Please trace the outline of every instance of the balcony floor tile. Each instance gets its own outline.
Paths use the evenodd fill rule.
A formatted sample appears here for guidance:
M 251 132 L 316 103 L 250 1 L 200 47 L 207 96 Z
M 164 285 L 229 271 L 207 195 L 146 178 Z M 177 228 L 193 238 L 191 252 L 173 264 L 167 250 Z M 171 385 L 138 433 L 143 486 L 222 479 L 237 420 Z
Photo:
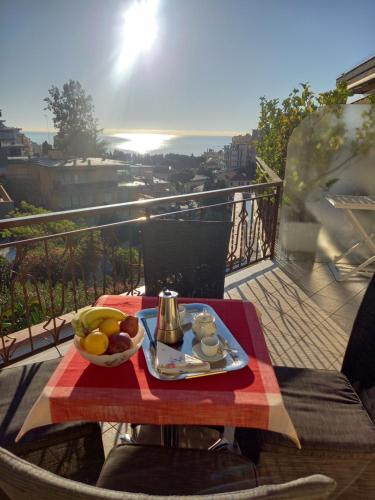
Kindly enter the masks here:
M 39 353 L 32 355 L 26 358 L 12 364 L 8 367 L 3 368 L 5 369 L 20 366 L 26 365 L 27 364 L 40 362 L 61 357 L 59 351 L 56 347 L 52 347 L 48 349 Z

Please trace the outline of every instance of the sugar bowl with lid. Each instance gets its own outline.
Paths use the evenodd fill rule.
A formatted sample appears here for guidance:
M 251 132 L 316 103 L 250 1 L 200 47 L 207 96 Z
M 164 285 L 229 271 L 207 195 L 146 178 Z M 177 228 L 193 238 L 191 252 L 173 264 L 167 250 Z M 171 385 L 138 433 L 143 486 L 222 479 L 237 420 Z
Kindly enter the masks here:
M 197 339 L 200 340 L 204 337 L 210 336 L 216 334 L 216 326 L 215 317 L 208 312 L 204 310 L 196 315 L 192 323 L 192 329 L 195 334 Z

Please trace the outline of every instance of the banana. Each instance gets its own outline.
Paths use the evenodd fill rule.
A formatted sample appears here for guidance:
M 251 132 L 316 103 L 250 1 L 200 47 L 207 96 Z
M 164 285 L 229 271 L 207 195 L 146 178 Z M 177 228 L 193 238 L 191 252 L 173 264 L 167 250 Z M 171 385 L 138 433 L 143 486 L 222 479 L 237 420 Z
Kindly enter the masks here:
M 97 318 L 99 319 L 92 320 L 88 323 L 86 323 L 90 325 L 89 326 L 85 327 L 91 331 L 92 331 L 98 328 L 99 325 L 103 320 L 105 318 L 101 317 Z M 84 324 L 82 320 L 82 325 Z
M 88 306 L 84 308 L 83 308 L 75 314 L 75 315 L 72 319 L 71 323 L 75 334 L 81 337 L 85 337 L 86 332 L 85 332 L 81 319 L 84 313 L 91 309 L 91 308 L 92 307 Z
M 101 321 L 108 318 L 111 318 L 117 321 L 121 321 L 125 319 L 127 315 L 117 309 L 109 307 L 94 307 L 84 312 L 80 318 L 83 327 L 91 331 L 98 327 Z

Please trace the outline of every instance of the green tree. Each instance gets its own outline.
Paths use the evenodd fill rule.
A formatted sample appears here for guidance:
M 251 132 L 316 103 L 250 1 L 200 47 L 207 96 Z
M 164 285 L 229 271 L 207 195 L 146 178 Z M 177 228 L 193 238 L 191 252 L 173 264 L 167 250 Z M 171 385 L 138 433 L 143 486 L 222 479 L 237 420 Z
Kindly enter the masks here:
M 77 228 L 77 224 L 68 220 L 59 220 L 61 221 L 50 222 L 43 224 L 32 224 L 3 230 L 0 234 L 2 238 L 10 238 L 20 240 L 53 234 L 55 234 L 73 230 Z M 22 201 L 19 207 L 8 214 L 7 218 L 13 218 L 45 214 L 50 212 L 42 207 L 37 207 L 25 201 Z
M 38 243 L 22 246 L 16 246 L 16 254 L 12 263 L 13 279 L 15 275 L 22 268 L 26 269 L 38 279 L 47 277 L 47 270 L 45 250 L 43 243 Z M 0 237 L 17 241 L 55 234 L 63 233 L 77 229 L 77 224 L 68 220 L 62 220 L 60 221 L 50 222 L 43 224 L 33 224 L 6 229 L 0 232 Z M 66 243 L 65 237 L 49 240 L 50 262 L 51 268 L 59 270 L 55 272 L 52 269 L 52 274 L 57 276 L 61 268 L 61 264 L 64 260 L 64 255 Z M 19 207 L 8 214 L 8 218 L 14 218 L 44 214 L 48 213 L 48 210 L 22 201 Z
M 258 124 L 259 138 L 256 142 L 257 155 L 273 170 L 282 178 L 284 179 L 287 154 L 288 143 L 294 129 L 301 123 L 304 118 L 313 113 L 320 107 L 346 104 L 348 98 L 351 94 L 345 84 L 340 84 L 334 89 L 330 91 L 318 94 L 314 93 L 309 85 L 307 83 L 299 85 L 302 88 L 296 88 L 290 93 L 288 97 L 280 102 L 279 99 L 274 99 L 268 100 L 264 97 L 260 97 L 260 115 Z
M 335 97 L 327 93 L 323 97 L 323 103 L 328 105 L 320 106 L 316 112 L 307 117 L 303 121 L 293 132 L 289 140 L 284 200 L 288 207 L 289 217 L 294 220 L 305 221 L 315 220 L 308 208 L 308 202 L 322 198 L 322 192 L 326 191 L 339 180 L 341 176 L 355 159 L 364 158 L 375 145 L 375 105 L 356 105 L 351 111 L 357 110 L 355 130 L 348 107 L 335 103 Z
M 361 121 L 355 129 L 355 134 L 351 133 L 345 105 L 350 94 L 344 83 L 332 90 L 315 95 L 307 84 L 302 84 L 301 90 L 295 89 L 281 104 L 275 99 L 268 101 L 264 98 L 261 99 L 261 113 L 259 123 L 260 138 L 257 142 L 257 153 L 280 177 L 285 178 L 285 184 L 283 201 L 287 206 L 288 218 L 295 221 L 313 222 L 314 218 L 308 207 L 309 202 L 321 197 L 322 191 L 328 189 L 339 180 L 340 176 L 354 158 L 366 155 L 375 142 L 375 105 L 360 107 Z
M 55 137 L 55 147 L 63 152 L 64 156 L 95 156 L 103 154 L 106 145 L 97 139 L 100 132 L 98 128 L 98 122 L 94 115 L 94 107 L 92 97 L 88 95 L 82 86 L 78 81 L 70 80 L 60 89 L 53 85 L 49 90 L 49 96 L 43 100 L 48 104 L 45 109 L 50 111 L 54 114 L 53 122 L 59 133 Z

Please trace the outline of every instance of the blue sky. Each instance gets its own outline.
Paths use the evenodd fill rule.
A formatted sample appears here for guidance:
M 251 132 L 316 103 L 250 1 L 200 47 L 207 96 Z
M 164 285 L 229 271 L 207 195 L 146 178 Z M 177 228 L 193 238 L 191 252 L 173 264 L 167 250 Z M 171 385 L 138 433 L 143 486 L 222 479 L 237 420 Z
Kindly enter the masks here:
M 52 84 L 60 86 L 70 78 L 79 80 L 93 97 L 101 127 L 106 129 L 127 130 L 141 129 L 191 131 L 244 131 L 256 127 L 259 109 L 259 96 L 283 98 L 300 82 L 309 82 L 317 92 L 334 87 L 336 76 L 375 53 L 375 2 L 359 0 L 355 3 L 344 0 L 307 1 L 301 0 L 160 0 L 157 16 L 158 31 L 153 46 L 147 52 L 141 53 L 128 74 L 120 76 L 115 70 L 118 54 L 122 44 L 123 14 L 135 0 L 0 0 L 0 107 L 8 124 L 16 125 L 28 130 L 47 129 L 43 100 Z

